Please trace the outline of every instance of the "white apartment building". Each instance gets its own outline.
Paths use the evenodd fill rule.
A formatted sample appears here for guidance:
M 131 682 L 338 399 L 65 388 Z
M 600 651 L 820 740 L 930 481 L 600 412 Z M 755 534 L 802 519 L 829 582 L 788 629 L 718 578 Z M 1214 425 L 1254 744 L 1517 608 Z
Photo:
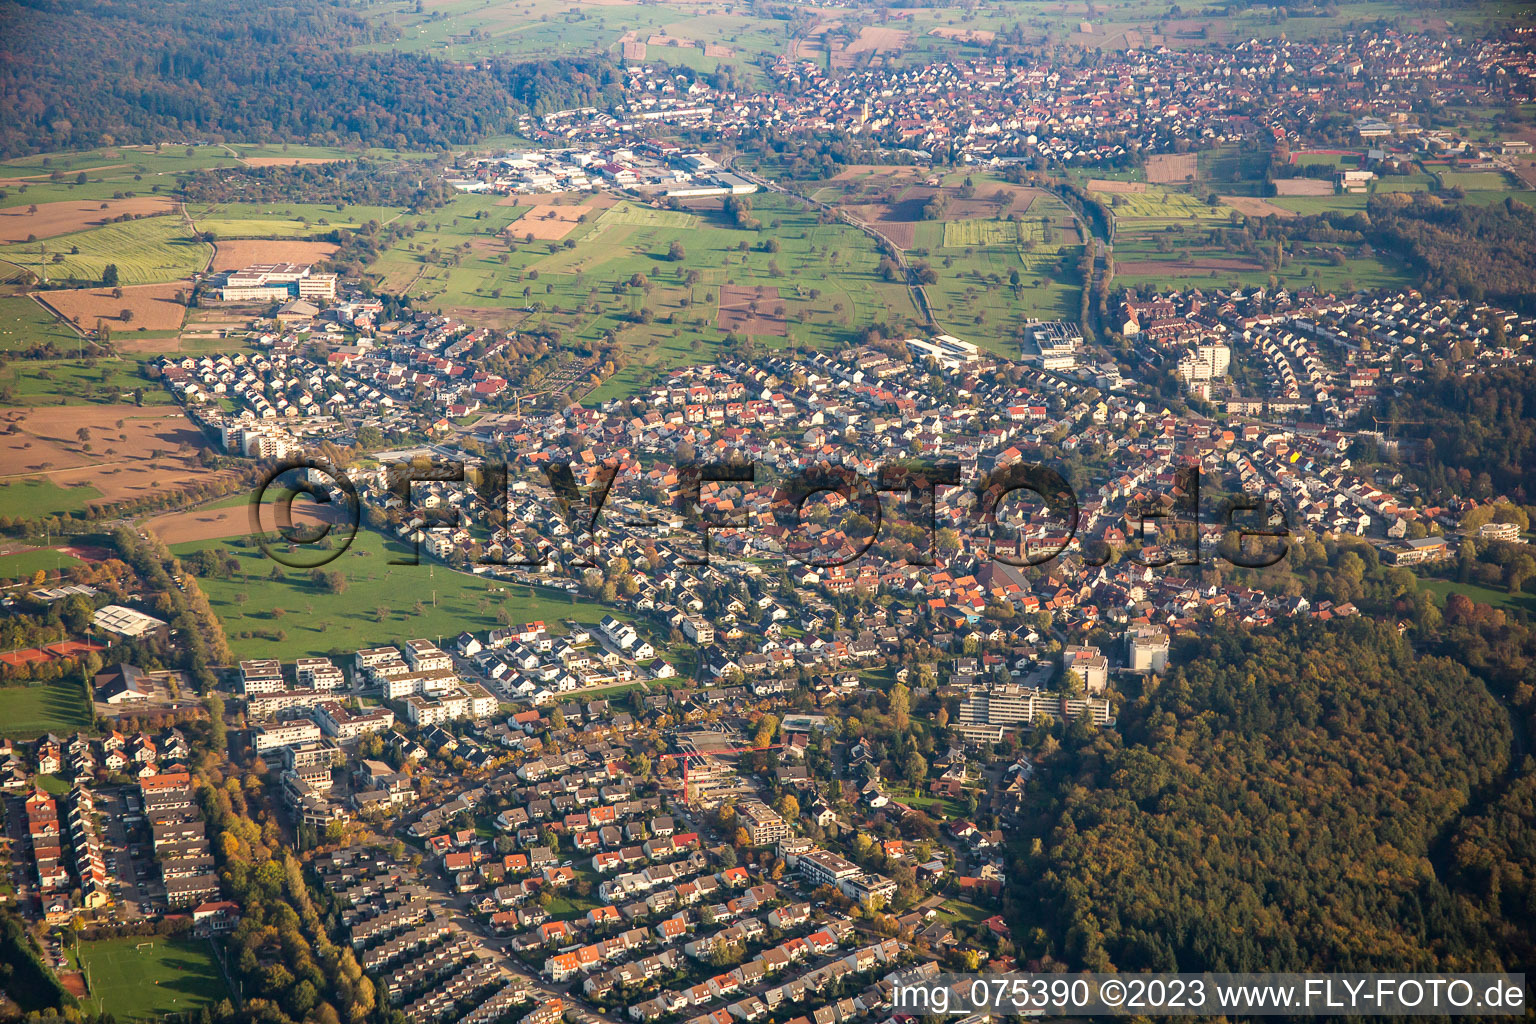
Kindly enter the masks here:
M 318 742 L 322 735 L 321 728 L 313 721 L 306 719 L 296 719 L 275 723 L 258 728 L 254 735 L 254 747 L 259 753 L 281 747 L 286 747 Z

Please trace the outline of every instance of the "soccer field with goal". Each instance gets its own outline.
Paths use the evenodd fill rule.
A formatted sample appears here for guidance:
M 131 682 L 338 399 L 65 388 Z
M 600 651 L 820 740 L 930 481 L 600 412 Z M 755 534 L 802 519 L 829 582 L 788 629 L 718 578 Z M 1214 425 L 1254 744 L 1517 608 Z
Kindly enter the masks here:
M 90 1009 L 113 1013 L 119 1020 L 157 1018 L 169 1013 L 193 1010 L 228 994 L 208 941 L 149 936 L 82 942 L 79 948 L 81 968 L 86 974 L 90 992 L 82 1004 Z

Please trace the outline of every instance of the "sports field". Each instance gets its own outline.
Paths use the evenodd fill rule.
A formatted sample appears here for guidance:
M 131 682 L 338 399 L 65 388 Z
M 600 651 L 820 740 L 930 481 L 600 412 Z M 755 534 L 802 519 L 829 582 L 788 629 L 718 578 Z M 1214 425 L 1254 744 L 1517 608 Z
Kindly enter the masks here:
M 83 943 L 79 947 L 81 967 L 88 977 L 89 993 L 83 1004 L 94 1011 L 111 1013 L 120 1020 L 146 1020 L 199 1009 L 202 1005 L 225 997 L 228 993 L 208 942 L 200 940 L 170 939 L 156 936 L 101 940 Z M 140 943 L 153 943 L 150 948 L 138 949 Z
M 30 577 L 40 570 L 52 577 L 59 571 L 81 564 L 79 559 L 62 551 L 51 548 L 39 548 L 0 555 L 0 579 L 18 579 Z
M 19 685 L 0 687 L 0 735 L 16 738 L 29 738 L 49 732 L 62 733 L 91 729 L 92 720 L 83 685 L 79 680 L 59 680 L 30 686 Z

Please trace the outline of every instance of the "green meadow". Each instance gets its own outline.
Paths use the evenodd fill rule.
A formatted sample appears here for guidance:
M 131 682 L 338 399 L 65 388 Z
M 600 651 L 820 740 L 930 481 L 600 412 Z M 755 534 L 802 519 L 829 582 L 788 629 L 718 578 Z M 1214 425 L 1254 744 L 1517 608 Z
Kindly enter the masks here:
M 276 658 L 286 660 L 398 643 L 415 637 L 450 638 L 464 630 L 483 631 L 498 626 L 503 608 L 509 622 L 571 619 L 596 624 L 609 609 L 585 599 L 456 572 L 420 553 L 420 564 L 389 564 L 412 556 L 408 545 L 361 527 L 349 549 L 323 568 L 342 573 L 347 585 L 341 594 L 324 590 L 312 577 L 311 571 L 281 567 L 242 537 L 177 545 L 171 550 L 181 557 L 203 549 L 227 551 L 240 565 L 230 577 L 202 576 L 198 580 L 222 621 L 236 658 Z M 309 548 L 295 554 L 294 559 L 315 557 L 319 552 Z
M 0 405 L 79 404 L 87 403 L 114 404 L 131 400 L 134 390 L 141 389 L 145 405 L 171 404 L 173 400 L 168 392 L 149 378 L 143 371 L 145 359 L 87 359 L 83 361 L 75 359 L 13 361 L 0 369 Z
M 0 296 L 0 352 L 13 352 L 51 343 L 64 352 L 75 351 L 80 340 L 77 334 L 32 299 L 24 296 Z
M 618 341 L 622 366 L 594 395 L 597 399 L 629 393 L 666 369 L 705 358 L 729 333 L 718 321 L 722 287 L 763 288 L 761 310 L 769 321 L 743 331 L 768 348 L 794 342 L 824 349 L 850 342 L 863 325 L 916 319 L 916 312 L 904 287 L 878 275 L 879 257 L 863 234 L 846 224 L 825 222 L 795 201 L 776 195 L 750 196 L 761 230 L 744 230 L 726 217 L 716 200 L 685 211 L 658 209 L 627 201 L 590 215 L 563 239 L 528 242 L 515 223 L 528 208 L 502 204 L 496 197 L 465 195 L 441 209 L 422 214 L 415 235 L 382 254 L 370 270 L 380 276 L 385 289 L 414 296 L 418 307 L 455 312 L 472 321 L 504 327 L 558 329 L 568 344 L 592 343 L 611 335 Z M 682 259 L 672 259 L 673 243 L 683 246 Z

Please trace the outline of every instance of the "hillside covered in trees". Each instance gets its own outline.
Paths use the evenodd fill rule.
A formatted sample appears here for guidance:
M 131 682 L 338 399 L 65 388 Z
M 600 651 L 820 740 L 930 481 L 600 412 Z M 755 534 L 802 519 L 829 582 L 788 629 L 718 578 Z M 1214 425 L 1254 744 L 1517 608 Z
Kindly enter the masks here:
M 1015 905 L 1056 926 L 1035 929 L 1035 949 L 1094 970 L 1339 970 L 1512 969 L 1530 956 L 1530 935 L 1507 914 L 1530 920 L 1531 792 L 1529 765 L 1512 773 L 1513 732 L 1509 714 L 1480 679 L 1448 657 L 1419 657 L 1391 626 L 1357 618 L 1326 625 L 1299 622 L 1262 635 L 1227 629 L 1185 643 L 1172 660 L 1180 666 L 1123 710 L 1117 731 L 1068 730 L 1062 747 L 1048 758 L 1048 804 L 1035 846 L 1016 869 Z
M 619 80 L 616 66 L 593 58 L 493 64 L 469 68 L 417 54 L 357 52 L 352 47 L 386 40 L 393 30 L 371 21 L 338 0 L 290 0 L 279 6 L 223 0 L 126 0 L 86 7 L 55 0 L 0 0 L 0 156 L 97 146 L 229 137 L 251 142 L 286 141 L 424 148 L 463 143 L 481 135 L 507 132 L 520 114 L 602 101 Z

